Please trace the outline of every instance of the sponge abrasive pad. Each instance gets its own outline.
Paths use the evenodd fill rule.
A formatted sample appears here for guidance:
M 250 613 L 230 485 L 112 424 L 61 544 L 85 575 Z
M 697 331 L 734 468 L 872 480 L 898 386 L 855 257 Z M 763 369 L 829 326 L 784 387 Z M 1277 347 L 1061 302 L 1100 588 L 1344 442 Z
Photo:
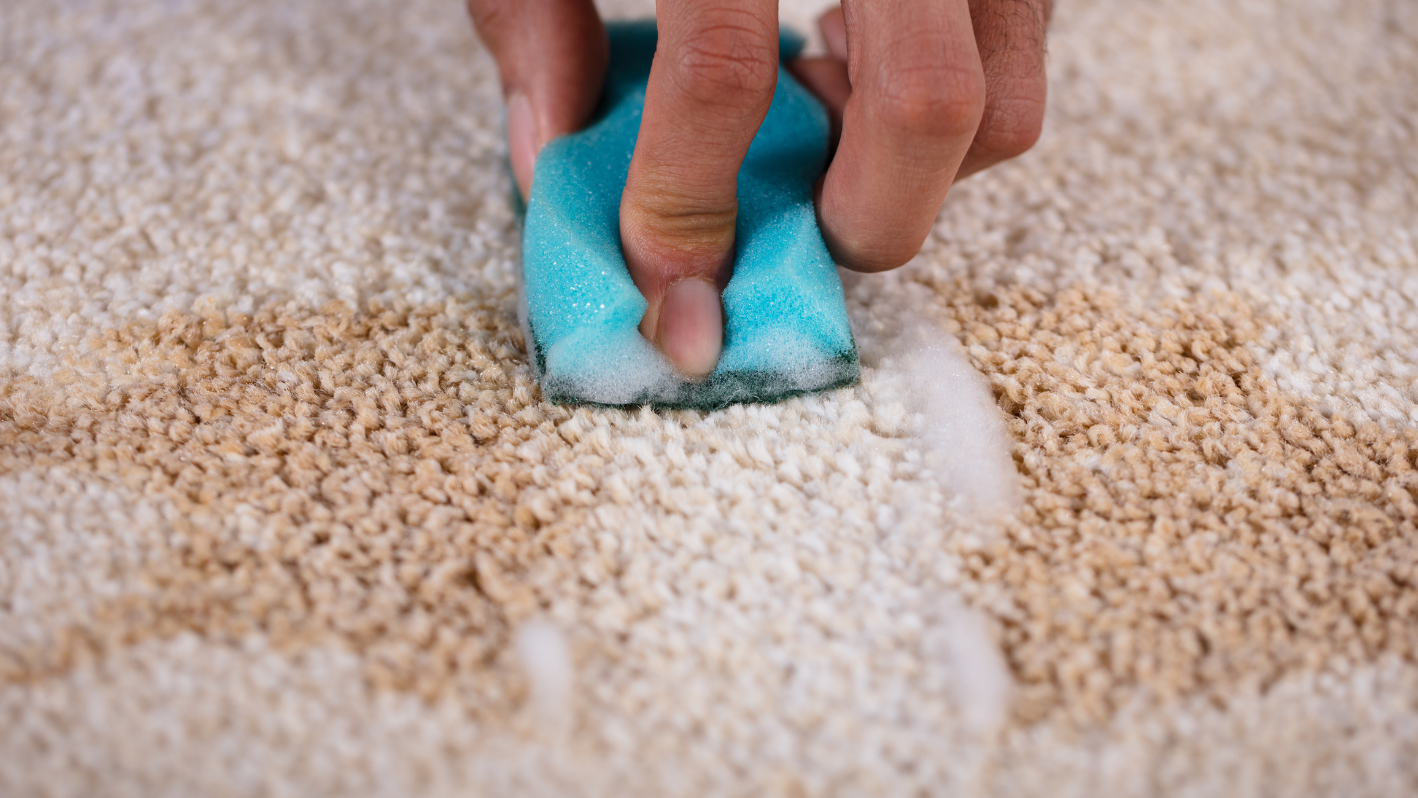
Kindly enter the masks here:
M 840 280 L 818 228 L 812 204 L 812 188 L 825 167 L 828 125 L 824 110 L 781 66 L 772 104 L 737 177 L 739 207 L 733 275 L 724 293 L 725 341 L 719 364 L 703 382 L 682 380 L 665 356 L 637 331 L 647 305 L 629 275 L 619 242 L 619 205 L 641 119 L 646 84 L 657 38 L 653 21 L 610 24 L 611 57 L 603 96 L 593 124 L 583 131 L 550 141 L 538 156 L 525 222 L 523 246 L 524 316 L 544 394 L 554 402 L 713 408 L 737 402 L 770 402 L 796 394 L 853 384 L 859 377 L 858 357 L 847 319 Z M 780 50 L 796 49 L 787 39 Z

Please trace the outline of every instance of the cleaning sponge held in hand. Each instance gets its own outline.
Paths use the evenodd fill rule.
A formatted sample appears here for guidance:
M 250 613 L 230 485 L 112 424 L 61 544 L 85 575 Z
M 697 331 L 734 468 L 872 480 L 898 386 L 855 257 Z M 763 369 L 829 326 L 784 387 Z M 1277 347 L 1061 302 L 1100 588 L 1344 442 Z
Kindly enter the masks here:
M 738 213 L 733 275 L 724 293 L 725 341 L 719 365 L 703 382 L 687 382 L 637 328 L 648 305 L 628 274 L 619 239 L 619 205 L 639 127 L 656 37 L 654 21 L 609 25 L 611 54 L 604 94 L 594 122 L 581 132 L 550 141 L 537 159 L 524 228 L 523 255 L 526 324 L 544 394 L 554 402 L 718 408 L 736 402 L 772 402 L 792 395 L 853 384 L 859 377 L 858 358 L 846 315 L 840 280 L 816 223 L 811 194 L 826 162 L 828 126 L 824 109 L 781 67 L 771 108 L 749 150 L 738 177 Z

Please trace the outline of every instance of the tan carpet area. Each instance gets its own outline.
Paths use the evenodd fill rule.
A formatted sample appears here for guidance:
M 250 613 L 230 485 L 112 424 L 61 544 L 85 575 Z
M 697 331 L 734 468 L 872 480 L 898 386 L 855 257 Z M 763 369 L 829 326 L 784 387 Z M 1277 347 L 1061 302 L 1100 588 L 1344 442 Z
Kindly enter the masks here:
M 916 796 L 1395 796 L 1418 791 L 1418 4 L 1403 0 L 1059 1 L 1050 40 L 1050 116 L 1035 151 L 955 187 L 921 256 L 891 275 L 843 277 L 864 371 L 861 386 L 776 404 L 703 412 L 573 408 L 542 402 L 516 320 L 518 244 L 495 73 L 457 1 L 18 0 L 0 4 L 0 796 Z M 805 28 L 822 3 L 784 2 L 784 17 Z

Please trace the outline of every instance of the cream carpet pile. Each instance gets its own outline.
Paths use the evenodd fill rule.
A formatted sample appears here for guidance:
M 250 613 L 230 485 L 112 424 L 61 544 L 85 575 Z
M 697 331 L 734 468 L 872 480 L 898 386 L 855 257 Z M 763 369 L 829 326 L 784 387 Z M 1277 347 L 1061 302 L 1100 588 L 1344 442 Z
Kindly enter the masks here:
M 865 373 L 859 388 L 712 413 L 558 407 L 541 401 L 515 320 L 518 230 L 505 169 L 496 74 L 457 1 L 11 0 L 0 5 L 0 794 L 7 796 L 893 796 L 1402 795 L 1418 789 L 1418 4 L 1405 0 L 1059 1 L 1050 43 L 1051 103 L 1043 141 L 1025 157 L 956 186 L 922 255 L 894 274 L 844 279 Z M 818 9 L 809 1 L 783 10 L 803 28 Z

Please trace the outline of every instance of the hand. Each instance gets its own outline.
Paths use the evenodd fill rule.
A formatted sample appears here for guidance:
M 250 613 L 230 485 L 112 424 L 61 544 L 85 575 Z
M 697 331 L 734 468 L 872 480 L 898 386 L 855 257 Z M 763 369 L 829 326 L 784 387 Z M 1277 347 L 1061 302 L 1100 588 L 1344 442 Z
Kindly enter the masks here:
M 824 237 L 837 263 L 862 272 L 895 269 L 915 255 L 929 232 L 953 181 L 1025 152 L 1040 134 L 1045 101 L 1044 36 L 1052 0 L 851 0 L 819 20 L 830 55 L 796 61 L 790 68 L 825 102 L 833 121 L 835 153 L 817 192 L 816 209 Z M 649 303 L 640 330 L 690 377 L 712 372 L 722 347 L 723 315 L 720 294 L 732 273 L 737 171 L 772 101 L 778 60 L 777 0 L 657 0 L 659 42 L 646 91 L 644 115 L 621 204 L 621 238 L 629 272 Z M 499 64 L 508 105 L 508 134 L 514 175 L 525 197 L 530 187 L 536 154 L 548 140 L 584 126 L 598 99 L 607 60 L 606 33 L 591 0 L 468 0 L 476 28 Z

